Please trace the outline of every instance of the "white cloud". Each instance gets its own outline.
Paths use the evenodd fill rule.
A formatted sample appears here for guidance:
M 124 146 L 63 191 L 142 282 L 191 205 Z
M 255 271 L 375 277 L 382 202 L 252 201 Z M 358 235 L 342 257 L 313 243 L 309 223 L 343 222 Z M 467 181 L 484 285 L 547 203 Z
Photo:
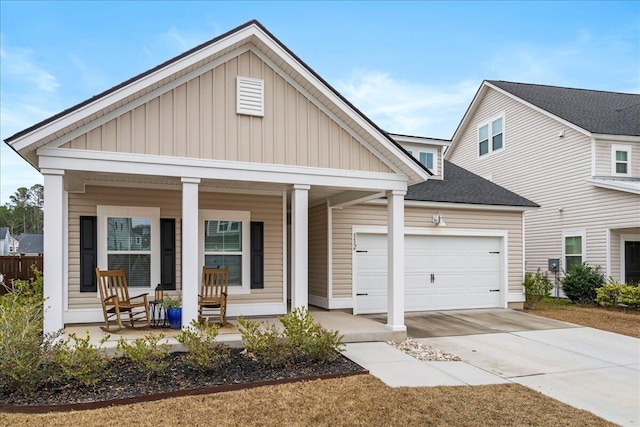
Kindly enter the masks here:
M 381 127 L 389 132 L 430 137 L 447 138 L 451 137 L 479 86 L 480 81 L 467 80 L 451 85 L 432 85 L 396 79 L 389 74 L 379 71 L 355 70 L 348 79 L 338 82 L 337 89 L 358 108 Z
M 15 77 L 28 82 L 34 85 L 40 90 L 48 92 L 55 92 L 60 85 L 57 81 L 56 77 L 40 67 L 35 63 L 31 59 L 32 54 L 31 50 L 15 48 L 6 48 L 4 45 L 0 47 L 0 59 L 3 63 L 2 70 L 3 74 Z

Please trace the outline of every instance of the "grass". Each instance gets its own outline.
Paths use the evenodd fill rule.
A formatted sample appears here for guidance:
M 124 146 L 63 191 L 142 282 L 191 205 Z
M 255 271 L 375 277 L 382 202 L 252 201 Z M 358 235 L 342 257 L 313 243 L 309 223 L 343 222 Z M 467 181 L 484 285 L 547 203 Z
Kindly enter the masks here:
M 524 310 L 528 313 L 581 325 L 638 338 L 640 338 L 640 312 L 631 308 L 626 311 L 621 311 L 613 309 L 607 309 L 596 306 L 584 306 L 575 304 L 565 299 L 546 298 L 534 310 Z
M 588 412 L 571 407 L 518 384 L 509 384 L 469 387 L 391 388 L 373 376 L 362 375 L 340 379 L 279 385 L 225 393 L 177 398 L 134 405 L 76 412 L 33 415 L 0 413 L 0 425 L 24 426 L 113 425 L 126 423 L 147 426 L 167 425 L 176 426 L 336 426 L 396 426 L 419 425 L 446 426 L 452 425 L 477 426 L 610 426 L 614 425 Z

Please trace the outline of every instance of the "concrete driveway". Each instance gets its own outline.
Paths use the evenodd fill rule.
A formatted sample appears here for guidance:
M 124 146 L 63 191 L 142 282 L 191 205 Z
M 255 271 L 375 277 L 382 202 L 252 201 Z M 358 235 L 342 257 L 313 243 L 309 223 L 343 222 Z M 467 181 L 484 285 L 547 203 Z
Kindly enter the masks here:
M 457 355 L 467 364 L 508 381 L 519 383 L 572 406 L 590 411 L 603 418 L 622 425 L 640 426 L 640 339 L 543 318 L 511 310 L 470 310 L 465 311 L 438 312 L 407 315 L 408 335 L 418 341 Z

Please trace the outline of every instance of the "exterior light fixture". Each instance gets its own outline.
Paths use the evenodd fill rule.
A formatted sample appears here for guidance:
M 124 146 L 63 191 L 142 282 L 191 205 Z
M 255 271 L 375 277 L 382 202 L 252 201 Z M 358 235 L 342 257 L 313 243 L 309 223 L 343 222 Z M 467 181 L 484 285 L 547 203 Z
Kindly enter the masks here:
M 444 227 L 447 225 L 446 224 L 443 217 L 439 212 L 438 214 L 432 216 L 432 222 L 438 227 Z

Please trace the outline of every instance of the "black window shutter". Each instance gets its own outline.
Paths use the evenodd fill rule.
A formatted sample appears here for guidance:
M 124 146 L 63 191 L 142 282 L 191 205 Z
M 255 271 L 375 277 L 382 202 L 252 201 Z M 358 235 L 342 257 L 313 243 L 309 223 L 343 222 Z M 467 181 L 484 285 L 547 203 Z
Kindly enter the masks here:
M 251 236 L 251 245 L 250 249 L 251 255 L 251 289 L 260 289 L 264 288 L 264 222 L 251 222 L 250 232 Z
M 80 216 L 80 292 L 97 292 L 97 280 L 95 272 L 97 265 L 97 216 Z
M 161 218 L 160 222 L 161 230 L 160 247 L 161 245 L 161 283 L 164 290 L 176 290 L 176 250 L 175 227 L 175 219 L 171 218 L 167 219 Z

